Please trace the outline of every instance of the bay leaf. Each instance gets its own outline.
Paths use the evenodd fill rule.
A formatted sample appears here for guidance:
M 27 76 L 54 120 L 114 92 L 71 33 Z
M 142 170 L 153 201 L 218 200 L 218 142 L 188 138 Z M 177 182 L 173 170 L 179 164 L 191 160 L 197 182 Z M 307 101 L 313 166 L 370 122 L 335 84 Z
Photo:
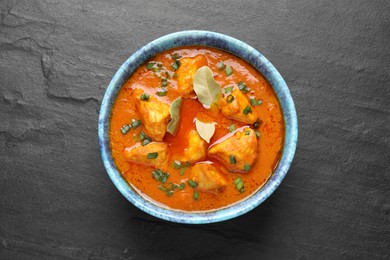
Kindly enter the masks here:
M 203 66 L 196 71 L 193 80 L 194 90 L 197 95 L 199 101 L 205 106 L 209 107 L 221 97 L 222 91 L 220 86 L 214 79 L 212 70 L 207 66 Z
M 182 101 L 182 99 L 181 97 L 177 97 L 172 103 L 170 109 L 171 120 L 167 126 L 167 132 L 168 132 L 173 135 L 176 135 L 178 129 L 180 118 L 180 109 Z
M 215 122 L 209 123 L 205 123 L 195 118 L 195 121 L 196 129 L 201 138 L 205 140 L 208 144 L 209 143 L 212 136 L 214 135 L 215 131 Z

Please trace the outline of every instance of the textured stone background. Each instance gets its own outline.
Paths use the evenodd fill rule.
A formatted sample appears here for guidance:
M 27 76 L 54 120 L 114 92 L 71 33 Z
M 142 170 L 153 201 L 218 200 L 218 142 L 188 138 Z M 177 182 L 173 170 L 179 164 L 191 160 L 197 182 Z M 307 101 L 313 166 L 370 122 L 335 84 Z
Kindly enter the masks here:
M 308 0 L 286 1 L 244 1 L 166 1 L 18 1 L 0 0 L 0 259 L 182 259 L 317 259 L 390 258 L 390 1 L 314 1 Z M 99 107 L 107 85 L 119 66 L 138 48 L 159 36 L 184 29 L 201 29 L 217 31 L 243 40 L 262 52 L 280 71 L 291 89 L 299 117 L 299 142 L 294 162 L 285 180 L 276 192 L 263 204 L 244 216 L 223 223 L 195 226 L 168 223 L 145 214 L 124 199 L 110 181 L 101 162 L 97 139 L 97 123 Z

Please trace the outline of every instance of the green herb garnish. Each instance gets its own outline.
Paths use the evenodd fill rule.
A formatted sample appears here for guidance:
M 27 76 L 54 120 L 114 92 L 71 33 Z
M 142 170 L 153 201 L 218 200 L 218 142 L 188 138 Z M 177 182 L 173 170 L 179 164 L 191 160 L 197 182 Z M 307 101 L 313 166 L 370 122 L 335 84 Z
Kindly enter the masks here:
M 168 84 L 167 78 L 162 78 L 162 87 L 166 87 Z
M 149 62 L 146 66 L 147 69 L 152 69 L 156 63 L 154 62 Z
M 151 70 L 156 73 L 159 72 L 160 72 L 161 68 L 157 67 L 153 67 Z M 158 76 L 160 77 L 159 74 Z
M 250 131 L 248 130 L 246 130 L 245 133 L 245 135 L 250 135 Z
M 180 54 L 176 53 L 175 53 L 171 55 L 171 58 L 175 60 L 182 58 L 182 56 Z
M 187 168 L 188 167 L 192 165 L 188 162 L 181 162 L 183 168 Z
M 221 61 L 217 63 L 217 66 L 219 70 L 221 70 L 225 69 L 226 66 L 223 61 Z
M 236 164 L 236 160 L 234 155 L 230 155 L 229 160 L 230 158 L 230 164 Z
M 169 183 L 168 185 L 171 187 L 168 187 L 164 185 L 160 185 L 159 188 L 159 189 L 163 191 L 168 195 L 166 196 L 171 196 L 174 192 L 176 190 L 183 190 L 185 187 L 185 183 L 176 184 L 174 183 Z
M 236 128 L 235 124 L 233 124 L 228 127 L 229 132 L 232 132 L 236 130 Z
M 142 146 L 145 146 L 151 142 L 151 140 L 149 139 L 145 139 L 143 140 L 142 141 Z
M 194 181 L 190 179 L 189 178 L 188 183 L 192 188 L 198 187 L 196 186 L 198 185 L 197 182 Z
M 165 192 L 167 196 L 172 196 L 174 192 L 173 190 L 169 189 L 162 185 L 161 186 L 160 184 L 159 189 Z
M 185 187 L 185 183 L 181 182 L 183 183 L 178 184 L 172 183 L 170 183 L 171 187 L 171 189 L 175 190 L 176 189 L 183 190 Z
M 179 60 L 175 60 L 174 64 L 173 62 L 172 64 L 173 65 L 171 65 L 174 70 L 177 70 L 181 64 Z
M 234 99 L 234 96 L 232 95 L 228 95 L 226 99 L 227 103 L 232 103 Z
M 149 94 L 147 93 L 143 93 L 142 95 L 141 93 L 140 99 L 143 101 L 148 101 L 149 99 Z
M 237 190 L 241 193 L 245 192 L 244 191 L 244 185 L 242 180 L 241 177 L 239 177 L 235 179 L 234 182 L 235 185 Z
M 241 81 L 237 83 L 237 85 L 240 91 L 244 92 L 242 93 L 247 93 L 251 90 L 250 89 L 244 82 Z
M 141 130 L 139 138 L 142 143 L 142 146 L 144 146 L 150 143 L 151 141 L 152 143 L 152 139 L 142 131 Z
M 150 138 L 142 140 L 142 146 L 145 146 L 149 144 L 149 142 L 150 144 L 152 140 Z
M 163 172 L 163 171 L 159 169 L 155 169 L 152 173 L 153 177 L 158 181 L 162 183 L 165 183 L 167 180 L 169 176 L 169 173 L 165 172 Z
M 244 164 L 244 171 L 249 171 L 251 168 L 252 167 L 248 164 Z
M 141 131 L 139 137 L 140 137 L 140 141 L 141 141 L 148 137 L 143 131 Z
M 141 121 L 136 119 L 132 119 L 132 121 L 131 125 L 133 128 L 137 128 L 138 127 L 141 125 Z
M 180 169 L 181 167 L 181 162 L 179 161 L 174 161 L 173 164 L 174 169 Z
M 154 159 L 158 157 L 158 152 L 151 152 L 153 153 L 148 153 L 147 155 L 147 159 Z
M 254 98 L 250 98 L 250 104 L 253 106 L 257 106 L 262 104 L 263 103 L 262 100 L 257 100 Z
M 165 88 L 163 88 L 162 91 L 158 91 L 155 93 L 159 96 L 165 96 L 167 94 L 168 90 Z
M 127 134 L 127 133 L 131 128 L 131 126 L 127 124 L 126 124 L 122 126 L 120 130 L 123 135 L 126 134 Z
M 252 111 L 252 110 L 250 106 L 246 106 L 242 112 L 244 112 L 242 113 L 246 115 L 253 112 Z
M 166 173 L 162 175 L 161 182 L 164 183 L 166 182 L 169 176 L 170 175 Z
M 230 87 L 226 87 L 224 90 L 225 95 L 226 94 L 230 94 L 233 90 L 234 87 L 232 86 L 228 86 Z
M 181 176 L 185 174 L 186 169 L 191 165 L 187 162 L 174 161 L 173 164 L 173 168 L 177 170 L 180 169 L 179 173 Z
M 233 70 L 231 66 L 229 65 L 227 65 L 225 69 L 226 75 L 227 76 L 229 76 L 233 74 Z
M 257 105 L 257 100 L 254 98 L 250 98 L 249 100 L 251 105 L 253 106 L 257 106 L 258 104 Z
M 253 124 L 253 128 L 256 129 L 258 129 L 260 126 L 262 122 L 260 119 L 257 119 L 255 123 Z
M 195 190 L 194 193 L 193 198 L 194 200 L 198 200 L 199 199 L 199 195 L 198 191 Z
M 255 129 L 255 133 L 258 138 L 262 137 L 261 136 L 260 132 L 256 130 Z

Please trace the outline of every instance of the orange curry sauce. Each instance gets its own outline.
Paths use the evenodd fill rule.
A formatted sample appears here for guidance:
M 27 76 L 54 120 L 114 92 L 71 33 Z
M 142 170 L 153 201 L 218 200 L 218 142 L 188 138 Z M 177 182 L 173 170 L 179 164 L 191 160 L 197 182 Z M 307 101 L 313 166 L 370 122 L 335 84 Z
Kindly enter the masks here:
M 278 100 L 271 86 L 258 71 L 246 62 L 235 56 L 226 52 L 216 49 L 204 47 L 182 47 L 160 53 L 138 68 L 123 86 L 113 107 L 110 124 L 110 143 L 115 164 L 123 176 L 134 189 L 145 198 L 161 206 L 187 211 L 199 211 L 216 209 L 227 206 L 243 199 L 258 190 L 272 174 L 278 163 L 282 152 L 284 139 L 284 121 Z M 124 150 L 139 141 L 139 134 L 143 130 L 143 126 L 130 130 L 127 134 L 122 134 L 121 129 L 123 125 L 131 123 L 131 118 L 140 119 L 131 93 L 133 88 L 140 88 L 152 95 L 161 89 L 161 79 L 152 70 L 145 68 L 148 62 L 161 62 L 164 68 L 169 71 L 172 76 L 175 72 L 171 65 L 174 61 L 172 55 L 176 53 L 183 57 L 193 57 L 201 53 L 207 58 L 209 67 L 213 71 L 216 82 L 223 88 L 227 86 L 237 86 L 238 82 L 243 81 L 251 90 L 246 96 L 253 96 L 263 101 L 263 104 L 254 107 L 262 122 L 258 130 L 261 135 L 258 139 L 259 150 L 257 158 L 249 172 L 241 173 L 231 173 L 215 159 L 206 157 L 206 161 L 213 161 L 224 175 L 228 183 L 227 187 L 220 191 L 210 192 L 199 191 L 199 200 L 193 200 L 194 189 L 187 184 L 191 171 L 189 167 L 181 177 L 179 170 L 172 167 L 175 155 L 182 154 L 188 143 L 187 136 L 191 130 L 195 129 L 194 117 L 198 116 L 217 123 L 215 133 L 210 142 L 209 146 L 218 139 L 229 133 L 228 127 L 233 124 L 238 128 L 248 124 L 225 118 L 221 113 L 204 108 L 193 93 L 193 98 L 187 98 L 183 100 L 180 112 L 180 125 L 176 136 L 166 133 L 163 141 L 169 145 L 170 153 L 170 158 L 163 170 L 169 173 L 168 182 L 179 184 L 184 181 L 186 185 L 183 190 L 176 190 L 170 197 L 158 187 L 162 184 L 155 180 L 152 174 L 154 167 L 131 163 L 126 160 L 123 154 Z M 167 81 L 169 82 L 167 95 L 162 97 L 154 95 L 160 100 L 170 105 L 172 101 L 178 97 L 176 80 L 174 76 Z M 233 68 L 233 74 L 228 77 L 224 70 L 219 70 L 217 64 L 221 61 Z M 234 181 L 238 176 L 243 180 L 245 190 L 242 194 L 236 189 Z

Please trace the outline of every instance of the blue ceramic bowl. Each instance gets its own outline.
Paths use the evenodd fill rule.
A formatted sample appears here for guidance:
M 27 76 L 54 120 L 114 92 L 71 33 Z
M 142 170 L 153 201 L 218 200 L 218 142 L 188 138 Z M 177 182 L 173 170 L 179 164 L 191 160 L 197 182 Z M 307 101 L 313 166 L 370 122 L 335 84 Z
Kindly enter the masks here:
M 101 105 L 98 127 L 98 133 L 102 159 L 107 172 L 117 189 L 132 203 L 140 209 L 156 217 L 173 222 L 193 224 L 213 223 L 230 219 L 241 215 L 251 210 L 260 204 L 274 192 L 284 178 L 294 157 L 297 141 L 298 130 L 296 110 L 289 90 L 283 78 L 272 64 L 259 52 L 244 42 L 222 34 L 206 31 L 183 31 L 170 34 L 157 39 L 149 43 L 137 51 L 121 66 L 112 79 L 107 89 Z M 274 89 L 280 102 L 283 111 L 285 123 L 285 140 L 283 153 L 279 165 L 271 177 L 261 189 L 244 200 L 222 209 L 202 212 L 186 212 L 163 208 L 143 198 L 130 187 L 117 170 L 111 153 L 109 141 L 109 121 L 113 105 L 120 90 L 125 82 L 140 65 L 158 53 L 173 47 L 195 45 L 213 47 L 229 52 L 245 60 L 259 70 L 270 83 Z

